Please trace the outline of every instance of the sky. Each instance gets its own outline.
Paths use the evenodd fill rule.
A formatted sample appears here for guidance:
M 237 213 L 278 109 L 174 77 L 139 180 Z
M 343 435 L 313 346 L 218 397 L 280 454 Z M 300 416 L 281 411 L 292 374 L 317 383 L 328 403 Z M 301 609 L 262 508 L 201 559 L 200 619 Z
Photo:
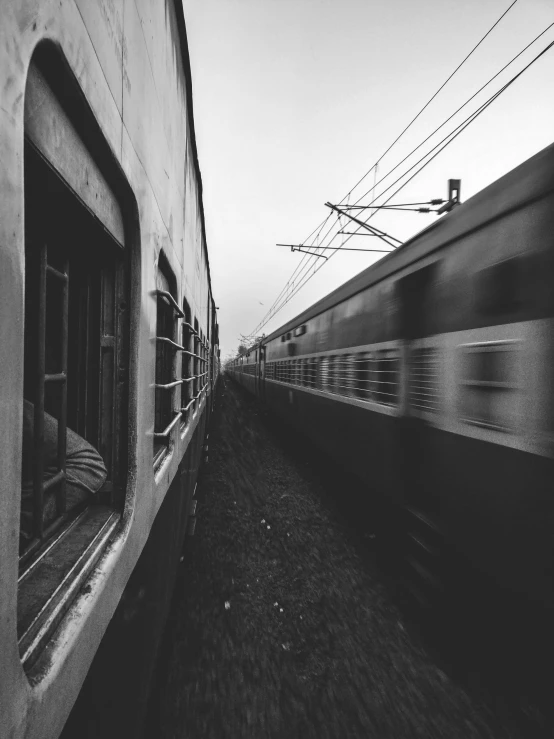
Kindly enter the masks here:
M 553 0 L 519 0 L 411 127 L 383 159 L 383 153 L 514 0 L 224 0 L 183 0 L 191 64 L 196 135 L 201 172 L 212 285 L 218 311 L 222 359 L 236 351 L 242 335 L 250 335 L 267 313 L 301 260 L 308 257 L 275 244 L 311 243 L 308 237 L 330 213 L 324 202 L 339 203 L 347 194 L 350 205 L 368 191 L 364 204 L 380 193 L 554 40 L 554 26 L 404 164 L 380 183 L 385 175 L 554 20 Z M 460 178 L 462 202 L 554 141 L 554 51 L 553 47 L 513 84 L 389 203 L 417 202 L 446 197 L 448 178 Z M 331 260 L 310 259 L 322 269 L 258 332 L 268 334 L 384 255 L 380 252 L 334 252 Z M 403 241 L 432 223 L 437 215 L 377 210 L 370 223 Z M 387 248 L 376 238 L 354 236 L 343 244 L 354 248 Z M 378 160 L 379 164 L 357 188 L 352 188 Z M 337 236 L 332 244 L 337 247 L 346 236 Z

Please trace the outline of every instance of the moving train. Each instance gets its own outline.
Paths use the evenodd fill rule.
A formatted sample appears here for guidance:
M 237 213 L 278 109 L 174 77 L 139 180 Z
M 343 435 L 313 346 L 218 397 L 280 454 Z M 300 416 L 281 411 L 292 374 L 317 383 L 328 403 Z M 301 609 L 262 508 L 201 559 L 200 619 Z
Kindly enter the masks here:
M 0 478 L 0 734 L 1 738 L 140 737 L 159 646 L 185 536 L 194 524 L 196 479 L 204 453 L 219 366 L 217 311 L 212 293 L 193 114 L 190 66 L 182 2 L 53 1 L 2 2 L 0 30 L 0 193 L 0 333 L 2 474 Z
M 549 146 L 454 210 L 234 359 L 229 368 L 233 378 L 365 482 L 367 490 L 387 501 L 403 522 L 408 561 L 422 578 L 433 579 L 432 553 L 442 546 L 497 590 L 543 610 L 554 606 L 554 146 Z

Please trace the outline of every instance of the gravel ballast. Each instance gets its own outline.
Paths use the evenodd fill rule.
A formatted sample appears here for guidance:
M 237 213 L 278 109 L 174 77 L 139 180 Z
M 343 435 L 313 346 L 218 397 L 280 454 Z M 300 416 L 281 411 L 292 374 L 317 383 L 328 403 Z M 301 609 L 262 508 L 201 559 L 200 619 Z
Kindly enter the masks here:
M 254 401 L 226 377 L 220 383 L 217 408 L 210 433 L 209 460 L 199 482 L 196 534 L 188 543 L 175 594 L 151 714 L 149 737 L 227 739 L 374 737 L 380 738 L 523 737 L 513 722 L 501 718 L 483 702 L 473 697 L 441 668 L 403 616 L 377 566 L 343 522 L 323 482 L 300 455 L 289 455 Z

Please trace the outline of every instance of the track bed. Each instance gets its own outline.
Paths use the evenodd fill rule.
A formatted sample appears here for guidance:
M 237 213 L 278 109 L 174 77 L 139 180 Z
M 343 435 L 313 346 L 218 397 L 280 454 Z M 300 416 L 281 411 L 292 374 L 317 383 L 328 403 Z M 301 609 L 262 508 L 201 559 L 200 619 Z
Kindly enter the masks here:
M 372 533 L 371 512 L 366 506 L 364 526 L 340 512 L 356 494 L 346 477 L 341 491 L 339 474 L 329 466 L 315 468 L 313 455 L 300 450 L 296 438 L 282 439 L 256 403 L 228 379 L 223 379 L 210 435 L 209 459 L 199 484 L 196 534 L 188 543 L 175 595 L 150 716 L 148 736 L 159 738 L 200 737 L 204 739 L 325 738 L 349 737 L 408 738 L 528 737 L 545 735 L 542 716 L 529 713 L 527 726 L 511 712 L 506 699 L 500 701 L 467 688 L 417 630 L 415 614 L 404 608 Z

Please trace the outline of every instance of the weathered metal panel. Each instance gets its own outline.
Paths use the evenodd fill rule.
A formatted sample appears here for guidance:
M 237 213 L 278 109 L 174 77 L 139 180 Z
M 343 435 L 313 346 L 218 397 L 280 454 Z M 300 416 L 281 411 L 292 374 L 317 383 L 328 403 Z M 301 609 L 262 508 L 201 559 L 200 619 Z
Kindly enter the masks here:
M 124 241 L 124 231 L 123 218 L 119 204 L 97 164 L 91 156 L 56 97 L 44 78 L 35 66 L 31 65 L 28 75 L 25 100 L 25 133 L 36 147 L 88 208 L 98 217 L 105 227 L 123 247 Z
M 123 97 L 122 83 L 123 61 L 127 52 L 125 39 L 123 33 L 123 10 L 124 4 L 119 0 L 97 0 L 93 3 L 88 0 L 75 0 L 77 6 L 86 27 L 111 93 L 121 115 L 123 111 Z M 123 85 L 127 81 L 123 77 Z
M 203 222 L 201 187 L 192 120 L 188 61 L 180 0 L 153 3 L 145 0 L 28 0 L 18 3 L 4 3 L 0 28 L 0 182 L 3 198 L 0 207 L 0 285 L 2 354 L 0 400 L 3 416 L 0 432 L 5 458 L 0 490 L 3 508 L 0 524 L 0 646 L 5 679 L 0 680 L 0 735 L 16 739 L 57 738 L 132 572 L 196 427 L 204 420 L 201 408 L 187 432 L 176 436 L 173 453 L 156 478 L 152 469 L 152 438 L 148 431 L 153 417 L 153 367 L 152 336 L 155 331 L 155 302 L 150 299 L 159 251 L 163 248 L 177 279 L 180 303 L 185 294 L 205 334 L 209 278 Z M 131 467 L 121 533 L 108 550 L 48 648 L 38 670 L 28 679 L 19 659 L 16 629 L 17 591 L 17 545 L 19 517 L 24 288 L 24 219 L 23 178 L 24 105 L 27 74 L 36 46 L 45 40 L 60 57 L 68 71 L 68 95 L 82 95 L 127 184 L 129 209 L 124 211 L 127 250 L 132 253 L 135 270 L 132 276 L 133 344 L 131 352 L 129 426 Z M 64 126 L 66 152 L 62 140 L 55 137 L 41 143 L 43 151 L 91 210 L 123 241 L 123 221 L 114 209 L 103 169 L 79 168 L 79 140 L 66 143 L 69 129 Z M 102 205 L 91 202 L 90 192 L 101 193 Z M 34 131 L 39 145 L 48 130 Z M 49 124 L 51 133 L 59 122 Z

